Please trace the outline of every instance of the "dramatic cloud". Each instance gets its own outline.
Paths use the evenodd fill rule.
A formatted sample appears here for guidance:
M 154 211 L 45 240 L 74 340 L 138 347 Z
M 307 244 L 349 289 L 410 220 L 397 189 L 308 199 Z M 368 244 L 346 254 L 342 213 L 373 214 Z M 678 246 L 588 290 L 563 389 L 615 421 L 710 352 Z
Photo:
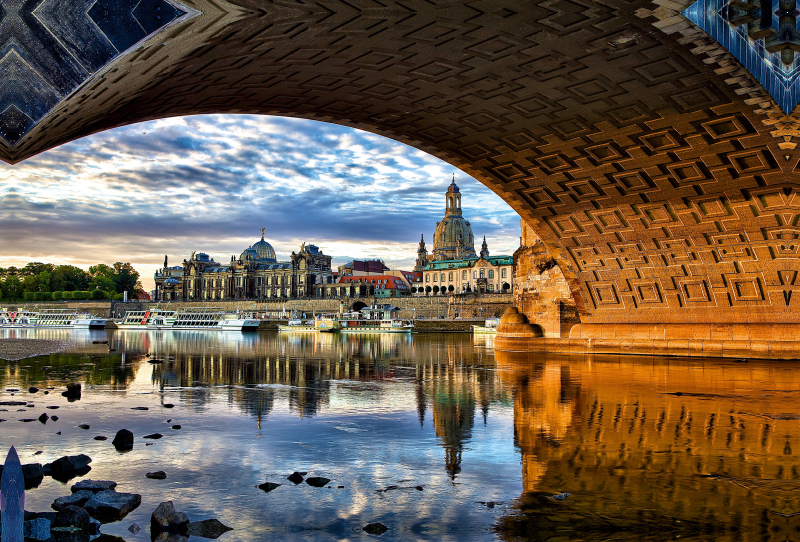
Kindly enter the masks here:
M 63 262 L 85 267 L 98 262 L 131 261 L 143 276 L 145 288 L 153 287 L 152 275 L 167 253 L 173 263 L 184 260 L 192 250 L 203 251 L 223 263 L 260 238 L 260 227 L 282 260 L 306 240 L 334 257 L 334 266 L 356 258 L 383 258 L 391 267 L 412 268 L 420 233 L 430 243 L 436 222 L 444 215 L 444 193 L 453 173 L 462 191 L 464 215 L 472 223 L 477 249 L 484 234 L 492 254 L 511 254 L 518 245 L 519 218 L 511 208 L 479 182 L 438 159 L 400 143 L 367 132 L 309 120 L 265 116 L 213 115 L 159 120 L 103 132 L 54 149 L 15 166 L 0 164 L 0 266 L 23 264 L 29 261 Z

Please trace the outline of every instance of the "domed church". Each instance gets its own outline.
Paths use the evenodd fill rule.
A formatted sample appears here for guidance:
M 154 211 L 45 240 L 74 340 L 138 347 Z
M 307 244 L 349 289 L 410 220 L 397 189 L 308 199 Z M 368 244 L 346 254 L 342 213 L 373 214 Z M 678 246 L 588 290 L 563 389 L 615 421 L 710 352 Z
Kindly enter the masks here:
M 485 236 L 480 253 L 476 254 L 474 246 L 474 237 L 470 222 L 463 217 L 461 206 L 461 193 L 454 177 L 446 192 L 446 204 L 444 220 L 438 222 L 434 232 L 432 258 L 428 257 L 423 235 L 420 241 L 417 260 L 414 270 L 423 274 L 421 286 L 416 294 L 423 295 L 442 293 L 462 293 L 476 291 L 490 293 L 511 293 L 513 256 L 490 256 Z
M 278 262 L 274 248 L 264 239 L 264 228 L 260 240 L 243 250 L 239 257 L 232 256 L 229 264 L 220 264 L 204 253 L 192 253 L 189 260 L 184 260 L 181 267 L 167 268 L 165 259 L 165 268 L 155 274 L 156 299 L 165 301 L 176 300 L 228 300 L 251 299 L 282 299 L 312 296 L 314 292 L 313 284 L 332 283 L 331 256 L 324 255 L 316 245 L 303 243 L 298 252 L 292 252 L 289 260 Z

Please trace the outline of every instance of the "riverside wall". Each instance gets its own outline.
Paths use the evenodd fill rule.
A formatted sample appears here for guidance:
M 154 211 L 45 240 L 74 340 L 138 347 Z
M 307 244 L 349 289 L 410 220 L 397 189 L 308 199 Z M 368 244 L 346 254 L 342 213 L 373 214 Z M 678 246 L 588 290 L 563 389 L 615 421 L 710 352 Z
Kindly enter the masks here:
M 394 298 L 385 298 L 365 297 L 361 298 L 291 299 L 283 301 L 208 301 L 170 302 L 169 308 L 194 308 L 202 306 L 212 306 L 233 311 L 237 310 L 248 312 L 254 311 L 274 318 L 279 317 L 284 311 L 289 314 L 297 314 L 300 318 L 304 312 L 308 318 L 315 313 L 325 312 L 330 313 L 339 312 L 340 301 L 345 303 L 345 310 L 350 310 L 357 301 L 367 305 L 376 304 L 390 304 L 400 308 L 399 318 L 408 319 L 420 317 L 424 320 L 437 319 L 442 315 L 444 320 L 463 319 L 473 319 L 481 321 L 489 317 L 499 317 L 512 303 L 512 294 L 467 294 L 463 296 L 441 296 Z M 167 307 L 165 303 L 136 303 L 136 308 Z M 119 303 L 114 312 L 120 312 L 125 307 L 131 307 L 132 303 L 125 304 Z

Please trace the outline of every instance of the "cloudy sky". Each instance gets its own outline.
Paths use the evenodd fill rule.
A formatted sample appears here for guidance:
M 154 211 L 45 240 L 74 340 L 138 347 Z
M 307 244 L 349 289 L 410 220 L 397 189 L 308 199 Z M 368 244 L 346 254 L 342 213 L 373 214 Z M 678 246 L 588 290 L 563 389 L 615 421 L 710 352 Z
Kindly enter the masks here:
M 108 131 L 64 145 L 14 166 L 0 163 L 0 268 L 35 261 L 72 264 L 84 268 L 97 263 L 131 262 L 140 273 L 146 290 L 153 287 L 153 272 L 162 265 L 166 253 L 173 266 L 197 250 L 224 262 L 260 238 L 260 227 L 281 261 L 304 241 L 318 245 L 325 254 L 333 255 L 333 266 L 358 258 L 382 258 L 391 268 L 408 269 L 413 267 L 420 234 L 424 234 L 430 252 L 434 225 L 444 214 L 444 193 L 454 172 L 462 193 L 464 216 L 471 221 L 478 251 L 484 234 L 492 254 L 511 254 L 519 244 L 519 217 L 507 204 L 476 180 L 428 154 L 380 136 L 345 127 L 308 120 L 264 116 L 212 115 L 159 120 Z

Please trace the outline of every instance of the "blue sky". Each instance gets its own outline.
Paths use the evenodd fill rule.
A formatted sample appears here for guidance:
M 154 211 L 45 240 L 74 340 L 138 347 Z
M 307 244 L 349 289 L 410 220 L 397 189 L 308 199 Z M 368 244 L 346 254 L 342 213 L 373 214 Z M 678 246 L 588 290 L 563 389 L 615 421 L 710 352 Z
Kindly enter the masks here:
M 519 246 L 519 217 L 505 202 L 476 180 L 435 157 L 386 138 L 358 130 L 305 119 L 243 115 L 207 115 L 159 120 L 106 131 L 59 147 L 14 166 L 0 164 L 0 267 L 35 261 L 66 263 L 85 268 L 99 262 L 130 261 L 142 275 L 144 287 L 152 288 L 152 276 L 168 254 L 171 264 L 178 264 L 193 251 L 204 252 L 224 263 L 260 238 L 260 227 L 282 260 L 303 242 L 314 243 L 333 258 L 334 266 L 356 258 L 382 258 L 391 268 L 408 269 L 413 267 L 420 234 L 424 234 L 430 251 L 434 225 L 444 214 L 444 193 L 454 173 L 463 195 L 464 216 L 471 221 L 478 251 L 485 234 L 491 254 L 511 254 Z

